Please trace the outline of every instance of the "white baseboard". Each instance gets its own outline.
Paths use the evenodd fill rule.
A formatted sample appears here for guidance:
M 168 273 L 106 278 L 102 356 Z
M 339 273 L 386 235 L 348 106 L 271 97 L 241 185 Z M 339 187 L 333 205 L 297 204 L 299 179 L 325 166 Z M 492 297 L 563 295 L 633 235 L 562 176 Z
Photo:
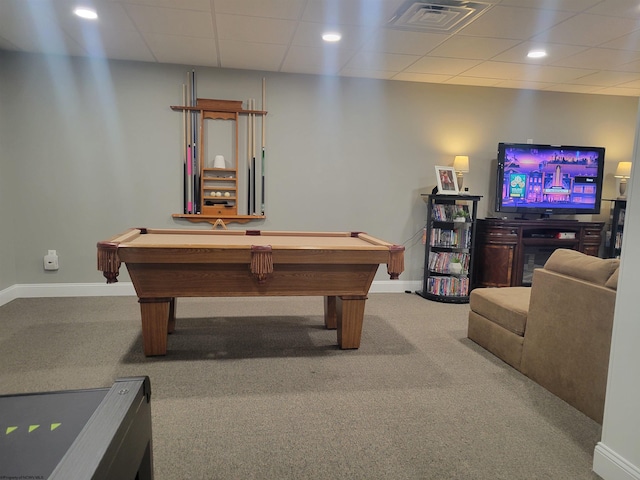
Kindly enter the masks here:
M 40 284 L 17 284 L 0 291 L 0 306 L 18 298 L 55 297 L 107 296 L 135 296 L 135 291 L 131 282 L 119 282 L 114 284 L 98 283 Z M 422 286 L 420 281 L 411 281 L 390 280 L 386 281 L 374 281 L 370 289 L 370 293 L 401 293 L 407 291 L 415 291 Z
M 61 284 L 16 284 L 4 290 L 0 291 L 0 306 L 18 298 L 55 297 L 107 296 L 126 296 L 135 295 L 135 291 L 131 282 L 120 282 L 115 284 L 97 283 L 91 283 L 81 284 L 77 283 Z
M 596 445 L 594 453 L 593 471 L 606 480 L 640 480 L 640 469 L 626 460 L 601 442 Z
M 368 293 L 402 293 L 408 291 L 414 292 L 422 288 L 422 281 L 384 280 L 380 281 L 374 281 Z

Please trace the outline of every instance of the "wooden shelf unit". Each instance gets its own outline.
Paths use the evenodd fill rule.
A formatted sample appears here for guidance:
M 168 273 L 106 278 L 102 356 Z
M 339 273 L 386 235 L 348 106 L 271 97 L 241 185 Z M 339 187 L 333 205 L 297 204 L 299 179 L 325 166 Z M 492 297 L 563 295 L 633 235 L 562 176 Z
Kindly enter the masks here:
M 240 214 L 238 210 L 239 192 L 242 179 L 239 173 L 239 115 L 246 115 L 266 116 L 267 112 L 263 110 L 243 109 L 242 101 L 209 99 L 198 98 L 195 106 L 170 106 L 173 111 L 192 111 L 199 112 L 199 125 L 198 158 L 200 181 L 200 202 L 198 215 L 194 213 L 172 214 L 173 218 L 185 219 L 194 222 L 206 222 L 216 225 L 230 223 L 246 223 L 252 220 L 265 218 L 264 214 Z M 206 120 L 220 120 L 233 122 L 233 157 L 231 161 L 232 167 L 224 168 L 213 168 L 207 167 L 205 152 Z M 246 185 L 249 189 L 251 179 L 247 178 Z
M 611 208 L 610 225 L 608 233 L 608 241 L 606 247 L 606 258 L 620 258 L 622 247 L 622 240 L 625 220 L 626 208 L 627 203 L 626 199 L 613 199 L 611 200 L 605 200 L 612 202 Z
M 423 198 L 427 204 L 427 212 L 423 288 L 415 293 L 426 299 L 449 303 L 468 303 L 472 284 L 471 279 L 473 275 L 475 230 L 478 201 L 483 197 L 468 195 L 456 195 L 424 194 Z M 467 211 L 468 218 L 462 221 L 455 221 L 455 212 L 460 210 Z M 461 271 L 455 273 L 452 269 L 453 262 L 461 266 Z
M 239 127 L 238 122 L 239 112 L 242 108 L 242 101 L 232 101 L 197 99 L 197 106 L 204 108 L 215 108 L 215 110 L 200 110 L 199 152 L 200 178 L 200 212 L 204 215 L 215 215 L 221 218 L 227 216 L 238 216 L 238 195 Z M 205 120 L 222 120 L 234 122 L 233 135 L 233 147 L 234 157 L 232 161 L 233 168 L 206 168 L 205 147 L 204 137 L 206 133 Z M 225 192 L 230 197 L 222 197 Z M 233 107 L 237 111 L 228 111 Z M 228 107 L 222 111 L 219 110 L 223 107 Z
M 598 256 L 602 238 L 603 222 L 581 222 L 573 220 L 522 220 L 478 219 L 476 235 L 476 251 L 474 285 L 478 287 L 501 287 L 529 285 L 533 268 L 541 267 L 547 257 L 557 248 L 574 249 L 589 255 Z
M 172 217 L 178 219 L 182 219 L 187 220 L 193 223 L 209 223 L 215 226 L 220 224 L 224 226 L 228 223 L 237 223 L 244 224 L 249 222 L 249 221 L 267 218 L 263 215 L 237 215 L 233 216 L 227 215 L 222 216 L 220 215 L 185 214 L 173 214 Z

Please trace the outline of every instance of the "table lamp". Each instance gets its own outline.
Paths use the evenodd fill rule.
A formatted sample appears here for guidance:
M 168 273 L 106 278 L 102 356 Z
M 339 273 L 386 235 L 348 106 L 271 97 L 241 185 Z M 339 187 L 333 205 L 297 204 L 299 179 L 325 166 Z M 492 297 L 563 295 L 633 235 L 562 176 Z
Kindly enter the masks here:
M 469 156 L 455 156 L 453 164 L 453 167 L 456 171 L 458 187 L 459 191 L 462 191 L 463 181 L 463 174 L 469 172 Z
M 619 184 L 619 193 L 621 195 L 617 198 L 626 198 L 627 179 L 630 178 L 631 168 L 632 163 L 624 161 L 625 162 L 619 162 L 614 177 L 620 179 Z

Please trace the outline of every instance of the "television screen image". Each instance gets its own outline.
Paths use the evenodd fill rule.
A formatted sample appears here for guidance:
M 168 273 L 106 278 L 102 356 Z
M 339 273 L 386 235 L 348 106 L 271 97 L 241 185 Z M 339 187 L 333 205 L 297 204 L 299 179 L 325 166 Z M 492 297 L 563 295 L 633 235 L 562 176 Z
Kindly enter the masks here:
M 520 144 L 500 143 L 498 150 L 498 172 L 496 198 L 496 210 L 501 212 L 522 213 L 537 213 L 545 215 L 562 214 L 599 213 L 600 208 L 604 160 L 604 147 L 559 146 L 534 144 Z

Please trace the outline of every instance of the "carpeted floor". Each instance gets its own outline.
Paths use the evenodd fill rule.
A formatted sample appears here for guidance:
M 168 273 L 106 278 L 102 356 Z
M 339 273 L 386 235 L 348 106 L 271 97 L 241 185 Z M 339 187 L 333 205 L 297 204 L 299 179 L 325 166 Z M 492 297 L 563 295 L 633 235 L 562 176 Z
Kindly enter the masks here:
M 147 375 L 151 378 L 155 474 L 157 480 L 194 479 L 387 479 L 568 480 L 599 479 L 591 470 L 593 451 L 602 431 L 599 425 L 465 338 L 468 306 L 430 302 L 414 294 L 371 294 L 367 302 L 361 349 L 343 352 L 336 347 L 336 332 L 323 329 L 323 299 L 307 297 L 206 299 L 178 299 L 177 331 L 169 337 L 168 356 L 145 358 L 142 353 L 139 309 L 136 297 L 103 297 L 18 299 L 0 307 L 0 390 L 1 394 L 110 386 L 117 377 Z

